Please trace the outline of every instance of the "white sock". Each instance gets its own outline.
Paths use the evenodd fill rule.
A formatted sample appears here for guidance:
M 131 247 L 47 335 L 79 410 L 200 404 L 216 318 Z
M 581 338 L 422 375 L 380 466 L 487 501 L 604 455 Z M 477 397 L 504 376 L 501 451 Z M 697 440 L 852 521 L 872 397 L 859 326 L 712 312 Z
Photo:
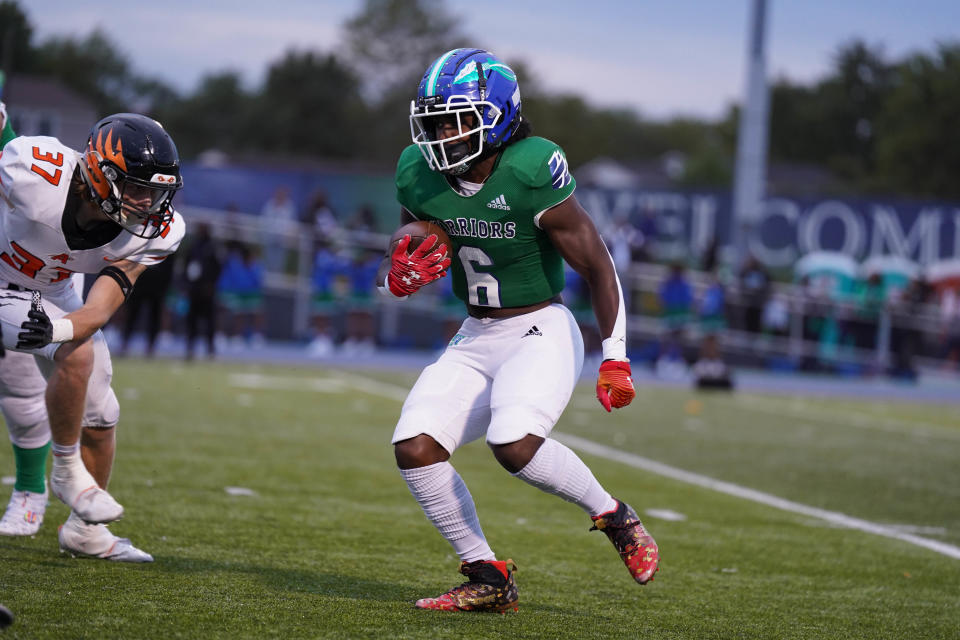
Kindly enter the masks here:
M 545 492 L 556 495 L 579 506 L 593 517 L 616 508 L 617 502 L 599 483 L 585 464 L 573 451 L 556 440 L 546 439 L 528 464 L 514 475 Z
M 472 497 L 462 479 L 449 462 L 442 462 L 420 468 L 400 470 L 408 487 L 427 517 L 440 533 L 452 546 L 462 561 L 471 562 L 478 560 L 496 560 L 495 555 L 490 548 L 481 529 Z
M 52 442 L 52 451 L 55 457 L 70 457 L 79 453 L 80 448 L 79 441 L 71 445 L 61 445 L 55 442 Z

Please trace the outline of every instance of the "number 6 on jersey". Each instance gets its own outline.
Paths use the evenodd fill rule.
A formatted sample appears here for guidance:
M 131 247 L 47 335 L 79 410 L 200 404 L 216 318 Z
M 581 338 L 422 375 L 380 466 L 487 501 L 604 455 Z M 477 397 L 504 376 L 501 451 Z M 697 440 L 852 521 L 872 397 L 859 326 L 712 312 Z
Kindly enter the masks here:
M 469 300 L 469 304 L 477 306 L 501 307 L 500 296 L 500 283 L 493 275 L 483 272 L 477 272 L 474 268 L 474 264 L 483 267 L 493 266 L 493 260 L 479 248 L 467 246 L 462 246 L 457 255 L 463 266 L 467 282 Z

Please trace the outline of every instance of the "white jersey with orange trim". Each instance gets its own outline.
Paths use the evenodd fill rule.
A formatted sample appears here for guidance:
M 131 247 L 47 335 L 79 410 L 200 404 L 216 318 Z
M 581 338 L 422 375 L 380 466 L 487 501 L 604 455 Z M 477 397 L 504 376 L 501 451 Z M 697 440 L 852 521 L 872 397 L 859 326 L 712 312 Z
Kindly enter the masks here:
M 80 154 L 64 145 L 54 137 L 26 136 L 12 139 L 0 153 L 0 280 L 48 295 L 59 295 L 71 288 L 72 273 L 98 273 L 112 262 L 128 260 L 149 266 L 160 262 L 177 249 L 185 233 L 185 224 L 181 215 L 174 213 L 173 219 L 156 238 L 144 239 L 121 229 L 118 235 L 101 246 L 83 249 L 70 248 L 65 234 L 63 217 L 74 172 L 80 159 Z

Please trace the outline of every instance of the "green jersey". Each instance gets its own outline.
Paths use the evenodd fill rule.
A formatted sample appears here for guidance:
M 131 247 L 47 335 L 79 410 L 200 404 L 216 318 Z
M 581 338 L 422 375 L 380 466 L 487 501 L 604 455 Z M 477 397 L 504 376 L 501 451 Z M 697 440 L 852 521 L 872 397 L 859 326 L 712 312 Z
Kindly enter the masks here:
M 5 125 L 0 133 L 0 150 L 12 139 L 16 136 L 11 126 L 8 118 Z
M 454 294 L 469 305 L 494 307 L 513 307 L 524 306 L 551 299 L 564 288 L 563 259 L 538 224 L 540 214 L 571 196 L 576 187 L 564 154 L 554 142 L 538 137 L 529 137 L 508 146 L 502 153 L 493 171 L 476 194 L 466 196 L 456 191 L 443 174 L 431 170 L 416 145 L 407 146 L 400 158 L 396 175 L 398 202 L 418 219 L 436 222 L 445 227 L 453 245 L 451 274 Z
M 3 127 L 0 127 L 0 151 L 12 139 L 16 136 L 10 124 L 9 117 L 4 117 L 2 105 L 0 105 L 0 118 L 4 118 L 4 123 Z M 1 96 L 5 81 L 5 76 L 2 70 L 0 73 L 0 94 Z

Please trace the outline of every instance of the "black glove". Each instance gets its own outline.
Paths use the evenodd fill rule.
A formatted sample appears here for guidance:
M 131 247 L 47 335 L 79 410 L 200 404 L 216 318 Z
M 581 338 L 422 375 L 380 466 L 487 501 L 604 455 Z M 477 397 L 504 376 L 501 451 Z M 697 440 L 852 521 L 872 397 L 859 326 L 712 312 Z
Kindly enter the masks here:
M 28 313 L 28 319 L 21 324 L 21 328 L 25 330 L 18 334 L 18 338 L 17 349 L 39 349 L 44 347 L 52 342 L 52 334 L 53 328 L 51 320 L 42 308 L 38 305 L 33 305 Z

